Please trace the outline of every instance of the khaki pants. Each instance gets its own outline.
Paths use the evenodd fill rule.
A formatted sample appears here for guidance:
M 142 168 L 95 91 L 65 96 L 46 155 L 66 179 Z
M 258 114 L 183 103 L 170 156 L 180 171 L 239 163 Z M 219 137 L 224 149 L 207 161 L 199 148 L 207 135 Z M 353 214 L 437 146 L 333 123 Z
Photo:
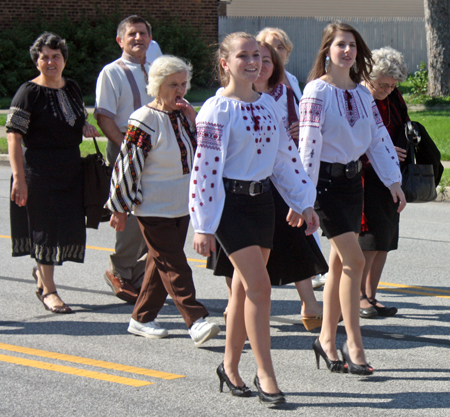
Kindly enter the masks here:
M 119 277 L 131 281 L 132 286 L 138 290 L 141 286 L 145 269 L 147 254 L 147 247 L 139 227 L 136 217 L 130 214 L 123 232 L 116 232 L 115 253 L 110 256 L 109 267 L 110 272 Z M 114 165 L 120 148 L 109 140 L 106 148 L 107 158 L 108 165 Z

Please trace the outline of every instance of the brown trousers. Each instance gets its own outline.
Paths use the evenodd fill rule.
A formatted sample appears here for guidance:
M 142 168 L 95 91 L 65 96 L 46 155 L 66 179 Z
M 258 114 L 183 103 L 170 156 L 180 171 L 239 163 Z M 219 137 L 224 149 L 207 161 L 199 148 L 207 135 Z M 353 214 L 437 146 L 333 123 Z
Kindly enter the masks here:
M 137 322 L 145 323 L 153 321 L 163 306 L 168 294 L 170 295 L 189 329 L 197 319 L 210 315 L 205 307 L 196 300 L 192 271 L 188 264 L 184 251 L 184 246 L 189 223 L 189 215 L 177 218 L 147 217 L 138 217 L 139 225 L 148 247 L 148 254 L 144 278 L 139 296 L 136 302 L 132 317 Z

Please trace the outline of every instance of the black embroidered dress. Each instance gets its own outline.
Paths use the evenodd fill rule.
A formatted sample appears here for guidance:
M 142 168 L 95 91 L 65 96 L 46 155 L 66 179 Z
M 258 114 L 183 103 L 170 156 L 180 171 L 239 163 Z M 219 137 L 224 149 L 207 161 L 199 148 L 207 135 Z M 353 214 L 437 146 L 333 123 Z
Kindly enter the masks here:
M 79 147 L 82 140 L 82 129 L 87 117 L 80 89 L 74 81 L 66 78 L 65 86 L 59 89 L 48 88 L 28 81 L 20 87 L 12 101 L 6 125 L 8 132 L 15 132 L 22 135 L 25 152 L 24 157 L 25 173 L 28 190 L 28 200 L 25 207 L 20 207 L 11 201 L 11 218 L 12 256 L 30 255 L 43 265 L 61 265 L 64 261 L 83 262 L 84 258 L 86 234 L 85 229 L 82 191 L 83 177 Z

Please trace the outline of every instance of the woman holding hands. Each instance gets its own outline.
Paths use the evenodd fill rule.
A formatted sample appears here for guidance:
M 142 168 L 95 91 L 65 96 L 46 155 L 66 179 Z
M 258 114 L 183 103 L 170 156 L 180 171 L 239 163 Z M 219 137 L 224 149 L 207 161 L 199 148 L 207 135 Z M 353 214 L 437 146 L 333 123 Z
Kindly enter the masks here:
M 220 45 L 217 58 L 223 90 L 204 104 L 197 118 L 198 142 L 190 188 L 190 213 L 195 232 L 194 248 L 200 255 L 209 256 L 214 249 L 214 233 L 234 266 L 231 297 L 228 308 L 225 355 L 224 361 L 217 370 L 221 388 L 225 381 L 233 395 L 247 397 L 252 394 L 239 375 L 238 366 L 245 341 L 248 336 L 258 367 L 254 381 L 261 403 L 276 404 L 285 402 L 285 397 L 278 387 L 270 353 L 270 280 L 266 267 L 272 245 L 274 222 L 274 210 L 269 178 L 292 209 L 286 219 L 293 226 L 301 225 L 301 213 L 308 226 L 305 233 L 312 234 L 318 228 L 318 218 L 312 207 L 314 203 L 316 193 L 313 185 L 302 168 L 295 145 L 286 133 L 284 120 L 275 102 L 269 95 L 256 93 L 253 87 L 261 68 L 261 59 L 259 47 L 254 37 L 242 32 L 229 34 Z
M 331 372 L 346 372 L 364 375 L 373 374 L 373 369 L 366 361 L 359 323 L 359 293 L 365 258 L 357 241 L 361 225 L 363 197 L 360 156 L 366 153 L 370 159 L 375 171 L 385 186 L 389 188 L 394 202 L 398 204 L 399 213 L 406 205 L 405 197 L 401 189 L 401 176 L 397 154 L 369 90 L 359 84 L 363 80 L 368 80 L 372 62 L 371 53 L 358 32 L 348 24 L 336 22 L 328 25 L 324 31 L 318 55 L 311 73 L 300 104 L 300 154 L 306 171 L 317 186 L 317 197 L 315 208 L 320 218 L 321 227 L 331 244 L 330 269 L 324 291 L 324 314 L 321 333 L 313 345 L 318 366 L 321 355 Z M 347 340 L 342 347 L 343 362 L 339 360 L 335 342 L 337 327 L 341 311 L 344 319 Z

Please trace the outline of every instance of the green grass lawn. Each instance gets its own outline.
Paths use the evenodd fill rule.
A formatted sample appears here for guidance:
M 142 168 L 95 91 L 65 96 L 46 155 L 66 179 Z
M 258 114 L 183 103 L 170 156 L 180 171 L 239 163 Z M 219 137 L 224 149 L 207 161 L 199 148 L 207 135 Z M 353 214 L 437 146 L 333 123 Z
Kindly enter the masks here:
M 92 139 L 85 139 L 80 145 L 80 150 L 81 156 L 85 156 L 96 152 L 94 144 Z M 6 154 L 8 151 L 7 141 L 6 138 L 0 138 L 0 154 Z M 104 157 L 106 156 L 106 141 L 97 141 L 98 146 Z
M 440 184 L 441 186 L 446 187 L 450 186 L 450 170 L 449 168 L 445 168 L 441 179 Z
M 438 110 L 434 111 L 414 112 L 409 112 L 410 119 L 421 123 L 426 129 L 440 151 L 442 160 L 450 160 L 450 110 Z

